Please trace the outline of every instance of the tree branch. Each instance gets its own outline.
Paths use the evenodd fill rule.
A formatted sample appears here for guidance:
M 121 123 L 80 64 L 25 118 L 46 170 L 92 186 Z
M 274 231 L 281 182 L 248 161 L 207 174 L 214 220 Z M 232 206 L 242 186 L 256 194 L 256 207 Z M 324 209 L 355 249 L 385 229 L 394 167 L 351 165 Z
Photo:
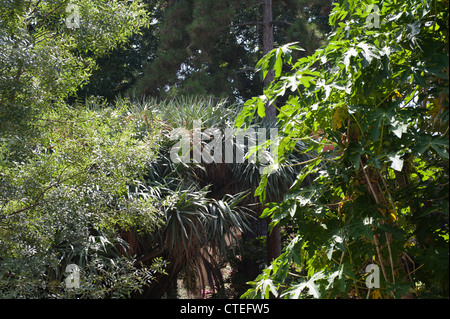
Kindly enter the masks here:
M 247 22 L 234 24 L 230 25 L 233 27 L 238 26 L 257 25 L 262 25 L 265 23 L 261 21 L 250 21 L 252 22 Z M 272 24 L 285 24 L 291 26 L 293 25 L 293 23 L 283 20 L 272 20 L 268 22 Z
M 61 176 L 64 171 L 67 167 L 61 172 L 59 179 L 58 177 L 58 181 L 51 184 L 45 188 L 37 195 L 32 204 L 30 204 L 30 205 L 10 213 L 4 216 L 2 216 L 2 219 L 11 217 L 15 215 L 23 212 L 27 210 L 32 209 L 40 205 L 40 202 L 46 192 L 52 188 L 60 184 L 77 176 L 90 172 L 91 170 L 89 169 L 82 171 L 67 177 L 61 180 Z
M 253 67 L 246 67 L 248 68 L 243 68 L 236 71 L 238 73 L 253 72 L 255 72 L 255 68 Z

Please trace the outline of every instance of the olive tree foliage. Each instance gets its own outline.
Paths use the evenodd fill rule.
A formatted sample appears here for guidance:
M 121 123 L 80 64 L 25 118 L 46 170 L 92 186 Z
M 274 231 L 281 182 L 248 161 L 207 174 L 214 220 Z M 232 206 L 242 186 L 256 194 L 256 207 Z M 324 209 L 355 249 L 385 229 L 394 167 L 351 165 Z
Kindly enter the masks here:
M 115 298 L 128 297 L 150 283 L 156 274 L 162 271 L 164 264 L 160 258 L 144 266 L 138 262 L 119 232 L 132 228 L 144 233 L 154 231 L 163 223 L 154 206 L 152 199 L 141 192 L 138 186 L 148 164 L 154 156 L 155 142 L 153 137 L 158 135 L 156 126 L 143 127 L 140 120 L 129 118 L 130 105 L 123 102 L 111 108 L 94 99 L 86 102 L 85 106 L 67 106 L 64 101 L 86 81 L 95 65 L 95 59 L 124 42 L 130 36 L 148 23 L 147 14 L 138 1 L 78 1 L 69 6 L 70 1 L 1 1 L 0 16 L 0 298 L 61 298 L 80 297 L 93 298 L 108 297 Z M 80 280 L 71 290 L 65 283 L 67 266 L 73 264 L 78 267 Z
M 16 131 L 24 126 L 30 125 L 30 117 L 39 116 L 39 112 L 45 108 L 54 107 L 77 90 L 79 86 L 87 81 L 95 65 L 95 59 L 103 55 L 126 40 L 143 26 L 148 25 L 147 13 L 139 1 L 84 1 L 52 0 L 48 1 L 34 0 L 2 0 L 0 15 L 0 125 L 1 131 Z
M 268 174 L 263 176 L 255 193 L 265 202 L 266 208 L 261 217 L 272 217 L 271 226 L 278 225 L 295 231 L 284 246 L 283 253 L 251 283 L 252 287 L 243 296 L 249 298 L 268 298 L 270 294 L 283 298 L 448 298 L 449 294 L 449 162 L 449 107 L 449 40 L 448 9 L 445 1 L 433 0 L 428 1 L 410 0 L 363 1 L 343 0 L 335 3 L 329 21 L 334 28 L 328 39 L 328 43 L 309 56 L 296 60 L 292 58 L 292 50 L 302 50 L 296 44 L 287 44 L 272 51 L 256 64 L 263 77 L 272 69 L 276 77 L 263 94 L 248 101 L 237 120 L 237 127 L 257 116 L 265 117 L 264 103 L 279 101 L 278 114 L 279 135 L 272 143 L 278 143 L 279 161 L 272 166 L 273 172 L 288 164 L 286 160 L 292 152 L 299 151 L 309 157 L 281 202 L 273 203 L 266 200 Z M 368 266 L 379 268 L 379 287 L 367 284 L 375 274 L 367 273 Z M 308 142 L 309 148 L 298 150 L 298 141 Z M 314 180 L 309 186 L 301 183 L 308 177 Z
M 142 233 L 154 232 L 163 222 L 152 198 L 140 190 L 139 182 L 153 156 L 155 147 L 154 138 L 147 134 L 142 134 L 138 121 L 125 121 L 128 109 L 120 107 L 113 109 L 103 106 L 105 110 L 92 110 L 85 108 L 62 108 L 44 113 L 39 121 L 39 138 L 30 146 L 32 155 L 19 162 L 15 161 L 15 151 L 2 144 L 0 157 L 0 298 L 59 298 L 82 297 L 90 298 L 117 297 L 128 297 L 150 283 L 163 264 L 161 259 L 145 267 L 136 261 L 136 257 L 121 236 L 121 232 L 132 228 Z M 73 290 L 67 290 L 65 268 L 74 263 L 80 270 L 80 286 Z

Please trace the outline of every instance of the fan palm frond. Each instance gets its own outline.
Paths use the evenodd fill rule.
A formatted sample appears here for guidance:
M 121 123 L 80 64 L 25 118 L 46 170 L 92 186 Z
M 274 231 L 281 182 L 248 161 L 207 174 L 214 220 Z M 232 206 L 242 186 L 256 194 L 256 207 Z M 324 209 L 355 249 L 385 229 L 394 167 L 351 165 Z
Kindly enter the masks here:
M 161 121 L 165 129 L 160 139 L 158 155 L 149 165 L 148 172 L 144 182 L 148 192 L 159 205 L 158 209 L 164 217 L 165 226 L 153 233 L 141 238 L 140 251 L 147 258 L 161 256 L 170 263 L 167 271 L 171 274 L 166 280 L 173 280 L 180 271 L 196 273 L 201 285 L 220 286 L 222 282 L 218 260 L 237 242 L 240 235 L 251 232 L 251 225 L 262 211 L 262 205 L 257 202 L 253 195 L 261 180 L 261 167 L 265 164 L 271 164 L 273 160 L 268 152 L 262 149 L 268 157 L 263 162 L 258 155 L 255 162 L 248 159 L 225 163 L 224 153 L 220 163 L 173 163 L 170 158 L 170 150 L 177 141 L 171 140 L 168 135 L 173 129 L 184 127 L 192 137 L 194 121 L 201 121 L 203 128 L 215 128 L 234 132 L 234 120 L 238 109 L 224 100 L 207 99 L 195 97 L 182 97 L 160 102 L 151 100 L 143 102 L 137 106 L 137 112 Z M 267 189 L 267 201 L 279 201 L 292 185 L 301 168 L 298 164 L 305 160 L 303 155 L 294 153 L 269 176 Z M 257 137 L 250 134 L 244 139 L 231 138 L 231 142 L 222 139 L 222 149 L 233 147 L 233 154 L 249 154 L 252 145 L 257 145 Z M 257 132 L 258 127 L 264 127 L 269 135 L 271 124 L 262 122 L 249 127 Z M 208 141 L 201 141 L 204 148 Z

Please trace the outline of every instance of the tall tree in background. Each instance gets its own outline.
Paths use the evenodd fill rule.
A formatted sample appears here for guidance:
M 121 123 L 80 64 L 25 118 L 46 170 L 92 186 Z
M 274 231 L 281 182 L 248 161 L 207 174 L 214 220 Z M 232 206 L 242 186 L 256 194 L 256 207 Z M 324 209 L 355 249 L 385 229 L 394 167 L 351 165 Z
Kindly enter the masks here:
M 239 101 L 244 101 L 261 91 L 263 84 L 254 75 L 254 66 L 266 51 L 265 46 L 272 47 L 269 43 L 281 44 L 298 40 L 309 54 L 321 43 L 328 28 L 322 21 L 327 19 L 330 4 L 329 0 L 306 1 L 302 0 L 279 0 L 264 2 L 245 0 L 239 0 L 215 2 L 203 0 L 174 1 L 168 1 L 160 22 L 158 47 L 155 59 L 146 65 L 142 78 L 135 85 L 135 94 L 148 96 L 163 97 L 185 94 L 213 95 L 217 97 L 225 97 Z M 269 34 L 273 30 L 272 40 L 265 44 L 265 34 Z M 273 10 L 262 10 L 271 6 Z M 273 11 L 272 17 L 268 12 Z M 268 14 L 265 19 L 264 12 Z
M 179 92 L 199 94 L 212 94 L 216 96 L 233 96 L 233 90 L 223 84 L 229 81 L 237 81 L 235 74 L 226 70 L 239 69 L 239 58 L 246 54 L 237 46 L 237 40 L 223 32 L 222 28 L 231 22 L 232 8 L 229 2 L 217 2 L 194 0 L 188 0 L 173 3 L 169 2 L 161 23 L 159 47 L 154 61 L 148 65 L 141 80 L 137 86 L 137 92 L 141 94 L 162 97 L 170 89 L 173 95 Z
M 274 44 L 273 35 L 273 23 L 272 4 L 272 0 L 262 0 L 263 12 L 263 36 L 262 34 L 263 42 L 263 54 L 265 55 L 270 52 L 273 48 Z M 275 106 L 271 104 L 266 104 L 266 115 L 269 121 L 275 121 L 276 117 L 276 111 Z M 274 70 L 269 71 L 264 80 L 264 85 L 266 86 L 274 80 Z
M 263 12 L 263 54 L 265 55 L 269 53 L 273 48 L 273 23 L 272 4 L 272 0 L 262 0 Z M 281 237 L 279 225 L 276 225 L 268 235 L 267 241 L 267 245 L 268 259 L 269 262 L 278 257 L 281 253 Z M 276 109 L 274 104 L 270 103 L 266 103 L 265 110 L 265 114 L 269 122 L 274 123 L 276 122 Z M 270 70 L 264 79 L 264 86 L 268 86 L 274 79 L 274 71 Z

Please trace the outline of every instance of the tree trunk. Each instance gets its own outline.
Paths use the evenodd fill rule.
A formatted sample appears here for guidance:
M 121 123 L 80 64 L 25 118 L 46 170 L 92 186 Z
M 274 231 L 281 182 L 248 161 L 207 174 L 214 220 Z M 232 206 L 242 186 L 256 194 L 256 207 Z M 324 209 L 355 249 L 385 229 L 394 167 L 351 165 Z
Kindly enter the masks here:
M 281 238 L 279 225 L 276 225 L 268 236 L 267 240 L 268 260 L 269 263 L 281 255 Z
M 168 289 L 167 290 L 167 299 L 177 299 L 178 297 L 178 290 L 177 275 L 175 275 L 172 280 Z
M 273 49 L 273 27 L 272 4 L 272 0 L 262 0 L 263 8 L 263 53 L 266 54 Z M 280 229 L 277 225 L 268 236 L 267 240 L 268 258 L 269 263 L 274 259 L 278 257 L 281 253 L 281 242 Z M 276 112 L 275 105 L 268 103 L 265 108 L 266 116 L 269 122 L 274 123 L 276 122 Z M 269 71 L 264 81 L 264 85 L 267 86 L 274 80 L 274 71 Z
M 272 0 L 262 0 L 263 8 L 263 54 L 265 55 L 273 49 L 273 24 L 272 19 L 273 21 L 272 10 Z M 271 104 L 266 104 L 266 115 L 267 119 L 271 122 L 276 122 L 276 111 L 275 106 Z M 264 81 L 264 85 L 266 86 L 274 80 L 274 71 L 269 71 Z

